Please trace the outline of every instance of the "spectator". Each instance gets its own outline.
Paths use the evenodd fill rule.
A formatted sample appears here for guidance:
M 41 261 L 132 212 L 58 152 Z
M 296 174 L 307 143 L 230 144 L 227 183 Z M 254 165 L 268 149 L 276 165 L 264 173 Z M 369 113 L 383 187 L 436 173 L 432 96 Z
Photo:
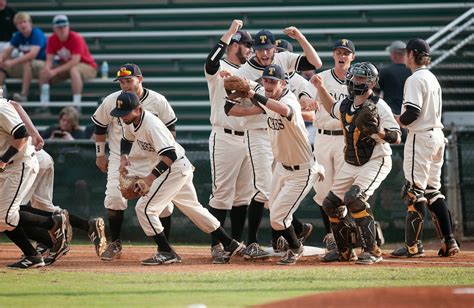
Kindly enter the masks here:
M 64 140 L 85 139 L 84 132 L 79 125 L 79 114 L 77 110 L 71 106 L 63 108 L 59 115 L 59 124 L 51 126 L 41 133 L 41 136 L 45 139 L 57 139 Z
M 14 17 L 16 13 L 16 10 L 7 5 L 7 0 L 0 0 L 0 52 L 8 46 L 13 34 L 16 30 L 13 21 Z
M 406 79 L 411 75 L 411 71 L 406 66 L 406 44 L 401 41 L 394 41 L 386 48 L 390 53 L 392 64 L 386 66 L 381 69 L 380 74 L 379 84 L 381 92 L 380 96 L 385 100 L 392 110 L 393 114 L 400 115 L 403 98 L 403 90 Z
M 10 44 L 3 52 L 0 56 L 0 84 L 3 84 L 7 76 L 17 78 L 22 77 L 22 88 L 20 94 L 15 93 L 12 99 L 18 102 L 23 102 L 27 101 L 29 91 L 32 78 L 38 78 L 39 72 L 44 66 L 44 61 L 46 57 L 45 51 L 47 38 L 41 29 L 33 27 L 30 15 L 24 12 L 18 12 L 14 18 L 14 23 L 18 30 L 11 39 Z M 20 56 L 15 58 L 11 58 L 14 49 L 20 50 Z
M 97 73 L 96 69 L 97 65 L 90 53 L 87 45 L 83 37 L 76 32 L 70 30 L 68 17 L 64 15 L 56 15 L 53 20 L 53 27 L 54 33 L 48 38 L 46 53 L 46 62 L 45 66 L 41 72 L 39 81 L 42 91 L 47 88 L 49 83 L 53 84 L 66 79 L 70 78 L 73 96 L 73 102 L 79 109 L 82 93 L 84 80 L 95 78 Z M 59 64 L 54 63 L 54 56 L 59 56 Z M 45 102 L 46 98 L 42 95 L 42 102 Z

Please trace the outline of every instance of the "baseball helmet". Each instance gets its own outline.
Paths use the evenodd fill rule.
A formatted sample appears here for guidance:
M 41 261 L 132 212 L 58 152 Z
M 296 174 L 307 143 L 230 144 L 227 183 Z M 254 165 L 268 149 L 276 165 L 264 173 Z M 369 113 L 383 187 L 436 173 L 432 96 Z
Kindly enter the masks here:
M 345 80 L 348 90 L 350 96 L 359 96 L 365 94 L 368 90 L 371 83 L 377 84 L 379 78 L 379 74 L 377 69 L 372 63 L 368 62 L 361 62 L 352 65 L 349 69 L 346 75 L 346 80 Z M 365 81 L 360 81 L 354 82 L 355 77 L 361 77 L 365 78 Z

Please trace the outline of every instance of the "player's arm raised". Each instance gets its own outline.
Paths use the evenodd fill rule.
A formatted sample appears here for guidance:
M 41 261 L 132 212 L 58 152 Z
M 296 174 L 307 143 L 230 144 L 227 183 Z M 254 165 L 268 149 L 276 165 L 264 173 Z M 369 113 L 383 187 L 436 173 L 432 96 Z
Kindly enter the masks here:
M 331 114 L 333 106 L 335 102 L 333 98 L 326 89 L 323 84 L 322 79 L 319 75 L 315 74 L 310 80 L 310 81 L 318 91 L 318 95 L 323 106 L 329 114 L 330 112 Z
M 227 32 L 222 36 L 220 40 L 212 49 L 208 55 L 206 62 L 205 69 L 207 74 L 212 75 L 216 74 L 218 72 L 220 64 L 219 62 L 225 53 L 228 46 L 233 36 L 238 30 L 242 27 L 243 23 L 241 20 L 233 20 L 233 21 Z
M 302 48 L 306 58 L 307 58 L 308 62 L 310 63 L 317 69 L 321 68 L 322 65 L 322 61 L 314 48 L 309 42 L 304 35 L 300 32 L 298 28 L 292 26 L 284 29 L 283 32 L 291 38 L 297 40 L 300 45 Z

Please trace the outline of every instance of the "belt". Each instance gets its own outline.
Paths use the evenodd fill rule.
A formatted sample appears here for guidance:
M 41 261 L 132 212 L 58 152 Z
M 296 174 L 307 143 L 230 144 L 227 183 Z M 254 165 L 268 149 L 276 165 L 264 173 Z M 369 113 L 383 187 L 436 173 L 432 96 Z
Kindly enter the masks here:
M 244 136 L 245 134 L 244 132 L 231 130 L 231 129 L 224 128 L 224 131 L 225 133 L 239 136 Z
M 282 163 L 282 167 L 287 170 L 291 171 L 295 171 L 300 170 L 300 166 L 298 165 L 291 166 L 283 165 Z
M 343 135 L 343 131 L 341 130 L 328 130 L 318 129 L 318 133 L 324 134 L 327 135 L 339 136 Z
M 413 133 L 421 132 L 434 131 L 435 128 L 431 128 L 427 129 L 419 131 L 415 131 L 408 129 L 409 134 L 410 132 Z

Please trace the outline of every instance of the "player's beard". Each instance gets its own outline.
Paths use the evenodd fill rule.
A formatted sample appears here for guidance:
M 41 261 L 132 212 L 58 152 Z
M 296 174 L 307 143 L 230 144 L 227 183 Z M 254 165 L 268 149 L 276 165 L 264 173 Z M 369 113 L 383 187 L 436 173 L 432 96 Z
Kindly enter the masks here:
M 241 48 L 239 48 L 236 54 L 236 55 L 239 60 L 240 64 L 245 64 L 248 59 L 248 55 L 247 57 L 245 56 L 244 55 Z

